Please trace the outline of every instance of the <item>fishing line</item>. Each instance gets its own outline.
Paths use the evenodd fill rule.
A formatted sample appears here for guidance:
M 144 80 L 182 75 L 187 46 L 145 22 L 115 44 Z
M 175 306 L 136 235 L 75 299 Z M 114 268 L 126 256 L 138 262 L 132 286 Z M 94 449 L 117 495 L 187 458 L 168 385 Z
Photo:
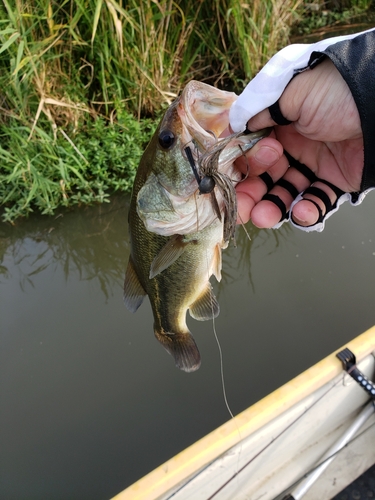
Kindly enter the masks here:
M 222 389 L 224 401 L 227 409 L 232 419 L 234 419 L 234 416 L 232 412 L 227 399 L 225 383 L 224 374 L 223 356 L 220 341 L 219 341 L 216 329 L 214 311 L 213 303 L 211 294 L 210 306 L 211 304 L 212 319 L 212 323 L 214 336 L 218 347 L 220 364 L 220 369 Z M 210 277 L 209 264 L 207 250 L 206 253 L 206 260 L 208 280 Z M 210 285 L 212 291 L 212 286 L 210 283 Z M 239 431 L 240 439 L 241 435 Z
M 209 497 L 206 500 L 212 500 L 219 493 L 236 477 L 251 463 L 267 449 L 288 430 L 304 416 L 332 390 L 339 384 L 343 382 L 343 378 L 341 378 L 336 382 L 313 403 L 308 407 L 294 420 L 285 428 L 263 448 L 246 463 L 235 473 Z M 189 481 L 180 487 L 167 498 L 168 500 L 175 496 L 175 494 L 181 491 L 190 483 L 209 467 L 216 460 L 214 459 L 189 479 Z M 281 494 L 277 496 L 274 500 L 280 500 L 289 491 L 294 488 L 297 484 L 311 473 L 324 462 L 324 461 L 312 468 L 300 478 L 291 485 Z M 375 421 L 365 429 L 360 432 L 335 453 L 325 459 L 327 460 L 341 452 L 342 450 L 364 434 L 374 426 L 375 426 Z M 237 425 L 238 433 L 241 434 L 240 430 Z
M 245 159 L 246 163 L 246 173 L 245 177 L 241 179 L 238 183 L 239 184 L 246 180 L 248 178 L 250 170 L 250 166 L 246 154 L 243 150 L 240 144 L 238 146 L 242 153 L 242 155 Z M 251 238 L 240 215 L 241 214 L 237 214 L 238 217 L 240 221 L 242 227 L 249 241 L 251 241 Z
M 213 331 L 218 348 L 219 352 L 220 365 L 221 379 L 223 395 L 225 404 L 230 415 L 233 420 L 234 416 L 230 408 L 227 398 L 225 384 L 224 375 L 223 358 L 221 346 L 217 335 L 214 315 L 212 319 Z M 213 313 L 212 300 L 211 302 L 212 311 Z M 240 438 L 242 438 L 241 434 L 239 432 L 240 436 Z
M 196 212 L 197 226 L 196 232 L 197 231 L 198 233 L 199 229 L 199 216 L 198 207 L 197 192 L 195 192 L 194 195 L 194 200 Z
M 242 227 L 249 241 L 251 241 L 251 238 L 246 228 L 245 224 L 242 219 L 240 215 L 238 214 L 237 214 L 240 221 Z
M 287 493 L 295 488 L 302 480 L 306 478 L 329 459 L 337 455 L 344 449 L 350 445 L 367 432 L 373 427 L 375 426 L 375 421 L 367 427 L 361 431 L 357 434 L 349 441 L 338 450 L 323 461 L 313 467 L 301 477 L 292 484 L 280 494 L 273 500 L 279 500 L 283 499 Z M 191 478 L 187 483 L 183 485 L 179 488 L 166 499 L 167 500 L 171 499 L 176 493 L 180 492 L 183 488 L 197 477 L 211 465 L 215 461 L 213 460 Z M 230 479 L 210 496 L 207 500 L 213 499 L 235 476 L 234 474 Z M 282 433 L 273 440 L 255 456 L 252 460 L 258 456 L 271 444 L 286 430 L 283 430 Z M 306 411 L 302 414 L 288 426 L 288 428 L 292 425 L 308 411 L 309 411 L 311 407 L 319 401 L 316 401 L 313 405 L 306 409 Z M 249 464 L 246 464 L 243 468 L 235 474 L 237 475 Z M 330 390 L 337 385 L 335 383 L 329 390 Z M 324 393 L 322 397 L 323 397 L 328 393 Z
M 297 422 L 304 416 L 306 415 L 308 411 L 321 401 L 331 390 L 339 384 L 343 382 L 342 377 L 336 382 L 324 393 L 310 406 L 303 411 L 296 419 L 289 424 L 274 438 L 267 444 L 247 462 L 224 483 L 206 500 L 211 500 L 221 491 L 234 479 L 249 465 L 258 457 L 265 451 L 277 440 L 286 432 Z
M 237 459 L 237 464 L 236 468 L 238 471 L 239 463 L 242 451 L 242 436 L 241 431 L 234 416 L 233 412 L 232 412 L 228 402 L 226 391 L 224 372 L 223 354 L 220 342 L 217 334 L 215 320 L 213 304 L 212 299 L 212 295 L 211 297 L 212 322 L 214 336 L 218 347 L 220 364 L 220 369 L 222 389 L 224 401 L 227 409 L 231 417 L 235 424 L 238 433 L 239 439 L 240 447 Z M 206 254 L 207 272 L 209 277 L 210 272 L 209 271 L 208 256 L 206 250 Z M 210 285 L 212 290 L 211 283 Z

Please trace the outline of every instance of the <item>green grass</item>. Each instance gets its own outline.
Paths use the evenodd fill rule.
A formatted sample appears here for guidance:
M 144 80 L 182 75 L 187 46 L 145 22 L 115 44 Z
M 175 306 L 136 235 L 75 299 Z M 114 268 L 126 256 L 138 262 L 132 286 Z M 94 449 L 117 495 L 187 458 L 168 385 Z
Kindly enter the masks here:
M 130 114 L 123 113 L 114 124 L 110 124 L 102 118 L 98 118 L 94 121 L 89 121 L 80 128 L 80 133 L 70 135 L 62 128 L 57 129 L 55 139 L 36 125 L 30 138 L 31 129 L 20 124 L 13 119 L 8 120 L 7 127 L 0 127 L 0 198 L 4 206 L 3 220 L 11 222 L 36 210 L 44 214 L 53 214 L 57 207 L 108 201 L 109 195 L 117 190 L 129 192 L 140 157 L 155 124 L 149 120 L 136 121 Z
M 10 222 L 35 210 L 51 215 L 58 206 L 106 201 L 113 190 L 129 191 L 136 167 L 145 144 L 151 133 L 149 118 L 155 119 L 162 108 L 170 104 L 189 80 L 193 78 L 224 88 L 240 90 L 278 49 L 288 43 L 291 28 L 304 16 L 304 0 L 180 0 L 96 0 L 92 1 L 74 0 L 3 0 L 0 4 L 0 206 L 4 207 L 3 219 Z M 355 0 L 356 4 L 369 0 Z
M 297 23 L 293 26 L 292 33 L 293 37 L 315 34 L 318 37 L 325 33 L 327 37 L 330 30 L 335 37 L 335 31 L 343 27 L 348 33 L 359 31 L 366 28 L 362 26 L 367 24 L 368 29 L 372 24 L 371 14 L 372 0 L 352 0 L 354 1 L 345 0 L 338 2 L 335 9 L 327 8 L 326 2 L 322 0 L 318 0 L 314 3 L 307 4 L 304 11 L 304 15 L 300 17 Z

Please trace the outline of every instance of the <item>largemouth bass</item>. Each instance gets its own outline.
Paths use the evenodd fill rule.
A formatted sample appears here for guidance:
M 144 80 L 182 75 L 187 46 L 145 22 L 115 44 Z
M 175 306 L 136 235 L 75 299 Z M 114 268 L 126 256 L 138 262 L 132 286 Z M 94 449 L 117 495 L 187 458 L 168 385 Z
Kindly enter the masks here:
M 148 294 L 154 317 L 154 334 L 161 344 L 173 357 L 177 367 L 187 372 L 195 371 L 199 368 L 201 360 L 199 351 L 186 323 L 186 312 L 199 321 L 211 319 L 219 315 L 219 306 L 211 288 L 209 279 L 213 274 L 220 282 L 222 265 L 221 252 L 233 236 L 237 213 L 234 187 L 241 177 L 232 163 L 259 140 L 269 134 L 269 129 L 252 134 L 237 134 L 219 140 L 220 133 L 227 127 L 229 108 L 237 97 L 234 93 L 222 91 L 200 82 L 192 81 L 186 86 L 181 95 L 169 107 L 141 159 L 134 183 L 129 213 L 129 225 L 131 252 L 125 278 L 124 291 L 124 302 L 130 311 L 135 312 Z

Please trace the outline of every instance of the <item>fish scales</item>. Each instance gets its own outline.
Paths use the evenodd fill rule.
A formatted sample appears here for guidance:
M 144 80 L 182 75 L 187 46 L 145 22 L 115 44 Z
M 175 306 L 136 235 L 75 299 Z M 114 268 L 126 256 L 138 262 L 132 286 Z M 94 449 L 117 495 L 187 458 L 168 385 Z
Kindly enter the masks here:
M 228 114 L 230 106 L 236 97 L 233 93 L 224 92 L 199 82 L 190 82 L 181 95 L 168 109 L 142 157 L 134 182 L 129 214 L 129 225 L 131 252 L 125 278 L 124 299 L 126 306 L 134 313 L 148 294 L 154 317 L 154 333 L 156 338 L 173 357 L 177 367 L 187 372 L 195 371 L 199 368 L 201 361 L 199 350 L 186 324 L 186 314 L 188 310 L 193 318 L 199 320 L 211 319 L 219 314 L 219 306 L 213 293 L 209 279 L 212 275 L 221 280 L 221 252 L 228 244 L 228 238 L 224 236 L 226 213 L 233 213 L 233 206 L 228 207 L 228 199 L 234 198 L 223 192 L 219 182 L 213 191 L 218 209 L 213 209 L 212 194 L 200 194 L 196 178 L 184 150 L 188 144 L 191 148 L 194 159 L 199 166 L 199 158 L 205 156 L 213 178 L 223 176 L 233 180 L 234 186 L 239 179 L 239 175 L 233 166 L 234 160 L 267 133 L 259 134 L 253 138 L 249 136 L 235 137 L 233 143 L 227 138 L 221 142 L 217 138 L 228 122 Z M 225 162 L 220 165 L 220 143 L 225 151 Z M 206 156 L 212 148 L 214 161 L 210 163 Z M 221 210 L 223 217 L 218 217 L 217 210 Z

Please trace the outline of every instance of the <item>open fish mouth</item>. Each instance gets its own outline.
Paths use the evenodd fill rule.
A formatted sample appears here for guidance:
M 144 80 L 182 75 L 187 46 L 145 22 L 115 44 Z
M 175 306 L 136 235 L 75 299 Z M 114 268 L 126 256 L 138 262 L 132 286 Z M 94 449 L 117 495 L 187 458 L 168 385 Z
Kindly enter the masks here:
M 257 141 L 268 134 L 270 130 L 257 132 L 255 136 L 242 133 L 223 138 L 219 137 L 229 124 L 229 109 L 237 97 L 236 93 L 223 91 L 201 82 L 191 81 L 186 86 L 181 95 L 166 112 L 159 129 L 159 150 L 155 154 L 161 166 L 150 175 L 138 194 L 137 205 L 138 214 L 149 231 L 165 236 L 189 234 L 203 229 L 209 225 L 217 218 L 224 220 L 224 241 L 228 242 L 233 237 L 237 218 L 237 204 L 235 186 L 241 179 L 241 173 L 234 167 L 234 161 L 249 150 Z M 173 156 L 173 175 L 162 168 Z
M 177 110 L 184 127 L 182 133 L 182 143 L 188 144 L 191 140 L 202 154 L 208 151 L 217 141 L 221 134 L 226 128 L 229 122 L 229 111 L 231 106 L 237 98 L 236 93 L 223 91 L 197 81 L 191 81 L 185 87 L 179 99 L 179 104 Z

